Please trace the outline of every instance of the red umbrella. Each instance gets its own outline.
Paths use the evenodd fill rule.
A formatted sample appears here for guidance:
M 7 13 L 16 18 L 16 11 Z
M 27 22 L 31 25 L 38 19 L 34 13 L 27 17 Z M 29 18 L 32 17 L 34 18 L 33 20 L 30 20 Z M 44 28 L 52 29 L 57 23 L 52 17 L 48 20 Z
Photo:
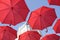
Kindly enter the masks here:
M 60 33 L 60 20 L 59 18 L 54 26 L 54 28 L 53 28 L 56 33 Z
M 15 40 L 15 39 L 17 35 L 16 32 L 17 34 L 16 30 L 12 29 L 11 27 L 5 26 L 0 26 L 0 40 Z
M 10 24 L 15 25 L 21 22 L 25 21 L 26 18 L 29 11 L 29 9 L 28 9 L 26 4 L 24 0 L 0 0 L 0 22 L 7 24 Z
M 50 35 L 46 35 L 46 36 L 41 39 L 43 40 L 59 40 L 59 36 L 55 34 L 48 34 Z
M 47 6 L 42 6 L 42 7 L 32 12 L 28 21 L 28 24 L 34 29 L 35 29 L 44 30 L 42 29 L 49 27 L 47 26 L 51 26 L 54 21 L 57 17 L 54 9 L 53 8 L 45 7 Z
M 49 4 L 51 5 L 55 5 L 60 6 L 60 0 L 48 0 Z
M 41 35 L 37 32 L 35 31 L 28 31 L 26 32 L 21 35 L 20 34 L 19 40 L 40 40 Z

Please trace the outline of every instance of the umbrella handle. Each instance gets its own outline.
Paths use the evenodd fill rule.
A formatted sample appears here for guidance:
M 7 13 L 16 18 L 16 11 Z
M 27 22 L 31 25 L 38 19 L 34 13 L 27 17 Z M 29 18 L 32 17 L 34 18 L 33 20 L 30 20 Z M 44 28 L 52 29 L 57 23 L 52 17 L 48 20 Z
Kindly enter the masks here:
M 11 21 L 9 25 L 11 28 L 12 21 Z
M 11 24 L 8 25 L 11 26 Z
M 48 32 L 48 28 L 46 28 L 46 34 Z

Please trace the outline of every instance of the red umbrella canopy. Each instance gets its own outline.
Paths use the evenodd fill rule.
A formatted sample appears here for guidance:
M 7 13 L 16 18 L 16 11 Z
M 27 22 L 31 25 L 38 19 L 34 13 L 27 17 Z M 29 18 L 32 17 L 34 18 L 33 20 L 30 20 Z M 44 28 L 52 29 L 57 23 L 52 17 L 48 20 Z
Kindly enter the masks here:
M 17 35 L 17 31 L 11 28 L 12 27 L 4 26 L 0 26 L 0 40 L 15 40 L 15 39 Z
M 20 34 L 19 40 L 40 40 L 41 35 L 37 32 L 35 31 L 28 31 L 26 32 L 21 35 Z
M 42 6 L 42 7 L 36 10 L 31 12 L 30 19 L 29 17 L 28 24 L 34 29 L 35 29 L 44 30 L 42 29 L 49 27 L 47 26 L 51 26 L 55 19 L 57 18 L 54 8 L 50 8 L 45 6 Z
M 21 22 L 25 21 L 26 18 L 29 11 L 29 10 L 24 0 L 0 0 L 0 22 L 4 23 L 9 24 L 15 25 Z
M 51 5 L 55 5 L 60 6 L 60 0 L 48 0 L 48 3 Z
M 59 18 L 54 26 L 54 28 L 53 28 L 56 33 L 60 33 L 60 20 Z
M 46 35 L 46 36 L 41 39 L 43 40 L 59 40 L 59 36 L 55 34 L 48 34 L 50 35 Z

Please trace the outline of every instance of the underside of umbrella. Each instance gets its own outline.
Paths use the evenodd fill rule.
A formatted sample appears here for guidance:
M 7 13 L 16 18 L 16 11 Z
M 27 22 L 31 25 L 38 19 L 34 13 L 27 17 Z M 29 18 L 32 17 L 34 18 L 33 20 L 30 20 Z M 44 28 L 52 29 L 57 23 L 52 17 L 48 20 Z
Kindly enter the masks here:
M 29 17 L 28 24 L 34 29 L 36 29 L 43 30 L 43 29 L 48 27 L 52 25 L 54 21 L 57 17 L 55 11 L 55 9 L 53 8 L 45 7 L 47 6 L 42 6 L 42 7 L 37 9 L 37 10 L 31 12 L 30 19 Z
M 35 31 L 28 31 L 26 32 L 21 35 L 20 34 L 19 40 L 40 40 L 41 35 L 37 32 Z
M 59 40 L 60 37 L 58 35 L 54 34 L 50 34 L 45 36 L 41 39 L 44 40 Z
M 0 0 L 0 22 L 7 24 L 10 24 L 15 25 L 24 21 L 25 21 L 28 14 L 29 10 L 24 0 Z
M 56 33 L 60 33 L 60 20 L 59 18 L 54 26 L 54 28 L 53 28 Z
M 48 0 L 48 2 L 51 6 L 52 5 L 60 6 L 60 0 Z
M 11 27 L 5 26 L 0 26 L 0 40 L 15 40 L 15 39 L 17 36 L 16 32 L 17 34 L 16 30 L 12 29 Z

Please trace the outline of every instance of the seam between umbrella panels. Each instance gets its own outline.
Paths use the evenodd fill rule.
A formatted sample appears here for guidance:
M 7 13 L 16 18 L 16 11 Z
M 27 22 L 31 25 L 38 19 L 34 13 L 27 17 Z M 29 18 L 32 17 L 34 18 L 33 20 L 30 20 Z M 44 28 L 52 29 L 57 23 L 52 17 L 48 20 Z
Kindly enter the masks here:
M 31 40 L 29 33 L 28 33 L 30 40 Z
M 38 18 L 37 18 L 34 23 L 35 25 L 36 23 L 36 22 Z M 35 26 L 34 24 L 33 27 Z
M 4 21 L 5 21 L 6 17 L 8 16 L 11 10 L 10 9 L 4 20 L 2 23 L 4 23 Z M 11 24 L 12 22 L 10 23 Z M 11 20 L 12 21 L 12 20 Z
M 1 13 L 3 11 L 8 9 L 10 8 L 5 8 L 7 9 L 0 10 Z
M 52 39 L 56 39 L 53 37 L 48 36 L 48 38 Z
M 23 20 L 25 20 L 22 16 L 22 15 L 17 12 L 18 11 L 14 10 L 18 13 L 16 14 L 19 14 L 19 16 L 23 18 Z
M 17 36 L 12 33 L 9 33 L 14 35 L 12 36 L 16 36 L 15 37 Z M 10 35 L 9 38 L 12 38 L 10 36 L 12 35 Z
M 23 5 L 26 6 L 27 10 L 28 9 L 26 3 L 23 1 L 25 0 L 21 1 L 25 4 Z M 20 3 L 21 0 L 17 2 L 14 6 L 15 6 L 19 3 Z M 24 8 L 24 9 L 25 9 L 26 8 Z
M 35 22 L 34 23 L 35 25 L 38 18 L 37 16 L 37 18 Z M 34 28 L 34 25 L 33 26 Z
M 58 29 L 59 27 L 58 25 L 55 31 L 58 33 Z M 56 25 L 56 24 L 55 23 L 55 25 Z
M 6 5 L 6 6 L 10 7 L 10 5 L 6 4 L 8 3 L 0 2 L 1 3 Z
M 42 17 L 42 21 L 46 19 L 43 15 Z M 42 25 L 46 25 L 46 23 L 42 23 Z M 41 26 L 44 27 L 45 29 L 45 26 Z
M 41 19 L 42 17 L 39 18 L 40 20 L 41 29 L 43 27 L 42 24 L 44 25 L 41 21 Z
M 6 31 L 4 31 L 4 35 L 2 36 L 4 36 Z M 8 34 L 9 38 L 10 40 L 10 36 Z M 12 34 L 15 36 L 13 33 L 9 33 Z M 10 32 L 9 30 L 8 32 Z
M 14 25 L 15 25 L 15 21 L 14 12 L 12 10 L 13 14 L 14 19 L 13 17 L 14 21 Z
M 30 37 L 30 40 L 31 40 L 31 37 L 30 36 L 32 35 L 28 33 L 29 37 Z M 36 37 L 32 36 L 33 38 L 38 39 Z
M 15 37 L 15 34 L 10 31 L 9 30 L 8 28 L 8 33 L 9 31 L 11 35 L 12 33 Z M 12 29 L 11 28 L 11 30 L 12 30 Z
M 0 32 L 4 34 L 3 35 L 2 40 L 3 40 L 3 39 L 5 32 L 3 31 Z
M 38 18 L 37 18 L 35 22 L 33 23 L 36 24 L 36 22 Z M 32 13 L 31 13 L 29 18 L 32 16 Z M 32 11 L 35 13 L 38 13 L 36 12 Z M 38 15 L 38 17 L 39 17 L 39 16 Z M 28 19 L 28 20 L 29 20 L 30 19 Z M 33 24 L 33 26 L 34 26 L 34 25 Z
M 5 36 L 5 32 L 7 32 L 3 30 L 4 34 L 3 33 L 3 38 Z M 3 39 L 2 38 L 2 40 L 3 40 Z
M 10 0 L 11 7 L 13 5 L 12 2 L 12 0 Z
M 19 1 L 13 6 L 16 6 L 19 2 L 20 4 L 20 1 L 27 7 L 25 1 L 23 0 L 24 1 L 21 0 Z
M 5 20 L 10 11 L 9 11 L 4 19 L 2 23 L 4 23 Z

